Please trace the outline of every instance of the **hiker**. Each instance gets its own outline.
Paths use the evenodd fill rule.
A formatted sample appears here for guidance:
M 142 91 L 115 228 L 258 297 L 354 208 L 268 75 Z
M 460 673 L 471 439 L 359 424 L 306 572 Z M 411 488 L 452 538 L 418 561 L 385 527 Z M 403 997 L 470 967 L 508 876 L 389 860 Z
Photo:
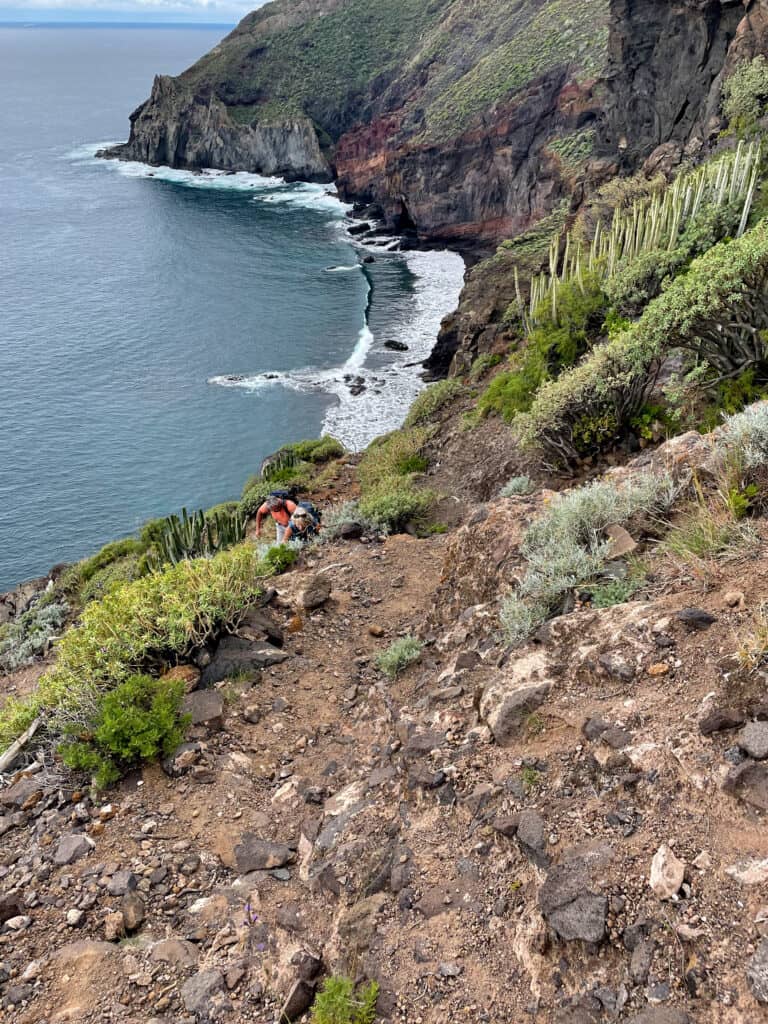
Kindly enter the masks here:
M 270 515 L 275 523 L 277 543 L 281 543 L 292 516 L 298 508 L 297 504 L 288 497 L 274 493 L 269 495 L 259 508 L 256 515 L 256 538 L 261 536 L 261 525 L 265 516 Z
M 299 502 L 284 533 L 283 542 L 287 543 L 292 540 L 301 542 L 305 542 L 316 536 L 320 528 L 319 516 L 310 502 Z

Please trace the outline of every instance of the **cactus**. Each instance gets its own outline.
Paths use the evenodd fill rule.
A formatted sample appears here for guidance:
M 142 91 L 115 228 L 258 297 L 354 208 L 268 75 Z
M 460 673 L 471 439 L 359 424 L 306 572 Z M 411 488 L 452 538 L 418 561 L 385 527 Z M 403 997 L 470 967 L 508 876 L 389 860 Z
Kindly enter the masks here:
M 166 518 L 164 531 L 157 544 L 156 556 L 152 561 L 155 568 L 167 564 L 176 564 L 182 560 L 199 557 L 208 557 L 245 540 L 246 518 L 237 508 L 227 512 L 219 510 L 208 516 L 201 509 L 190 515 L 184 507 L 180 516 L 172 515 Z
M 737 237 L 741 237 L 746 228 L 758 181 L 762 153 L 758 142 L 747 145 L 740 141 L 736 150 L 681 176 L 661 194 L 636 202 L 628 209 L 616 208 L 609 228 L 598 220 L 587 256 L 583 259 L 581 246 L 570 231 L 566 233 L 562 261 L 559 256 L 563 241 L 560 235 L 553 236 L 548 255 L 548 270 L 532 278 L 529 283 L 530 301 L 527 310 L 523 304 L 519 282 L 516 276 L 516 296 L 524 326 L 528 333 L 538 325 L 537 309 L 547 310 L 556 320 L 560 286 L 574 279 L 580 282 L 585 269 L 605 281 L 633 260 L 645 253 L 675 249 L 681 233 L 707 203 L 721 206 L 743 199 L 743 209 Z

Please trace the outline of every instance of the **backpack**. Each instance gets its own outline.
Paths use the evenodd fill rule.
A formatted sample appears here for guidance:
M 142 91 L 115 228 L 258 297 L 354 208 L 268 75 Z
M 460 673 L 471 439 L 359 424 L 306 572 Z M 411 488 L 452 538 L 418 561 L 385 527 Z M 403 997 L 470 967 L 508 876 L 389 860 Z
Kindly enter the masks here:
M 297 501 L 297 505 L 307 510 L 317 526 L 321 523 L 322 514 L 312 502 L 308 500 Z
M 297 491 L 294 487 L 290 489 L 278 489 L 270 491 L 268 497 L 272 497 L 277 498 L 284 503 L 289 500 L 294 502 L 296 499 Z

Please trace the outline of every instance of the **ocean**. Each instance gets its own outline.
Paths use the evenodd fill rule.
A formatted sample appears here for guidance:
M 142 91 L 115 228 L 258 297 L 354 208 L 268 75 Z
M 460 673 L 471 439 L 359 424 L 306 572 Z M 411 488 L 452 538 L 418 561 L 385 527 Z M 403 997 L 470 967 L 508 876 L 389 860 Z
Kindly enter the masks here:
M 356 450 L 400 422 L 421 385 L 415 364 L 429 353 L 442 317 L 455 307 L 464 272 L 460 256 L 442 252 L 398 254 L 375 249 L 375 263 L 362 267 L 362 251 L 346 234 L 347 212 L 328 185 L 292 184 L 248 174 L 194 173 L 95 159 L 96 149 L 127 137 L 128 115 L 149 93 L 154 73 L 176 74 L 213 46 L 227 30 L 197 27 L 0 27 L 0 86 L 6 96 L 0 164 L 0 408 L 4 425 L 0 454 L 0 591 L 47 571 L 54 563 L 79 559 L 155 516 L 235 498 L 263 457 L 284 443 L 329 432 Z M 392 352 L 383 345 L 387 340 L 404 341 L 408 352 Z

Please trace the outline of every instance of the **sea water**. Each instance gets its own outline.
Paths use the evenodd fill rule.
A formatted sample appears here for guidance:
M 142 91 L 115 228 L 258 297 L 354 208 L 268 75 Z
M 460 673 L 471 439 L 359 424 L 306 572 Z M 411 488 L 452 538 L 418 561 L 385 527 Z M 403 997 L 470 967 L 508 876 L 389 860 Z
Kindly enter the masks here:
M 463 261 L 451 253 L 391 253 L 377 247 L 373 265 L 362 265 L 362 250 L 346 234 L 347 212 L 330 187 L 212 171 L 203 174 L 95 159 L 97 148 L 127 136 L 127 114 L 149 94 L 154 73 L 176 74 L 217 42 L 224 30 L 207 28 L 0 27 L 0 83 L 6 96 L 0 164 L 0 408 L 0 590 L 47 570 L 53 563 L 81 558 L 154 516 L 234 498 L 264 456 L 286 442 L 330 432 L 354 449 L 399 424 L 421 385 L 416 365 L 431 349 L 442 317 L 455 306 L 463 275 Z M 404 341 L 409 351 L 391 352 L 384 342 Z

